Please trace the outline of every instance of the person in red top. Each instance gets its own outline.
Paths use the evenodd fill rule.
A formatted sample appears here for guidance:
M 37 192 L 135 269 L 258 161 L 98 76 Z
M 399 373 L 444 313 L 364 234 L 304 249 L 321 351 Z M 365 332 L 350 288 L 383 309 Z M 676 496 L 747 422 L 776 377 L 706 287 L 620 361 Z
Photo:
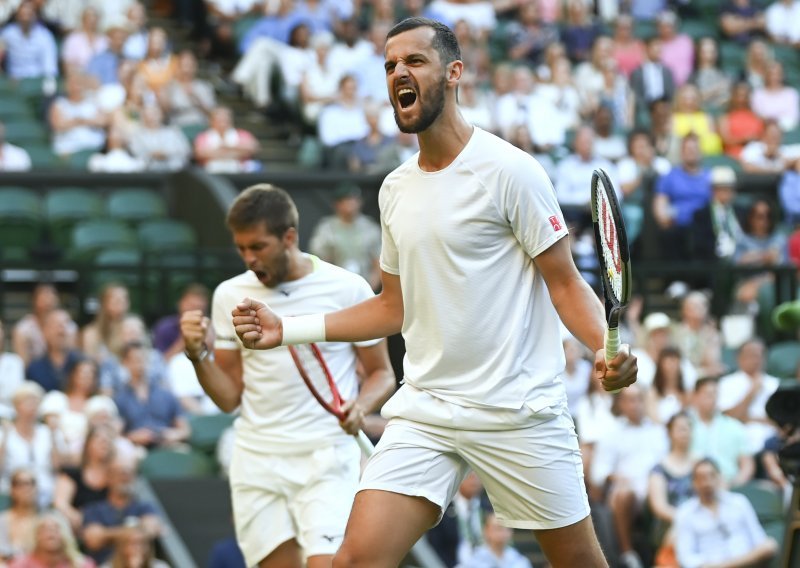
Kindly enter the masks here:
M 750 100 L 751 89 L 747 82 L 741 81 L 734 86 L 729 103 L 727 112 L 719 118 L 719 133 L 722 139 L 724 153 L 738 159 L 745 144 L 761 138 L 764 128 L 764 121 L 751 109 Z
M 207 170 L 212 173 L 238 173 L 255 171 L 259 169 L 259 164 L 253 158 L 260 148 L 259 142 L 251 133 L 234 127 L 231 109 L 219 105 L 210 112 L 210 128 L 198 135 L 194 142 L 195 160 Z

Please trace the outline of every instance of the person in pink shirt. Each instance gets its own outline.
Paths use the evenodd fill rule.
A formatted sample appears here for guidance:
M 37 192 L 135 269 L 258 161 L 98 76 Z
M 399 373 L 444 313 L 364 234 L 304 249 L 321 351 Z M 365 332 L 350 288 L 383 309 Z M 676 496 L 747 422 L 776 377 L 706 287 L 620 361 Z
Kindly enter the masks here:
M 687 81 L 693 70 L 694 60 L 694 45 L 692 40 L 687 34 L 679 34 L 676 29 L 677 17 L 673 12 L 665 11 L 660 14 L 657 19 L 657 34 L 662 41 L 661 54 L 661 60 L 664 65 L 671 70 L 676 86 L 681 86 Z
M 214 173 L 238 173 L 258 170 L 257 162 L 252 159 L 259 149 L 259 144 L 257 140 L 250 132 L 234 127 L 231 109 L 224 107 L 217 107 L 211 111 L 210 120 L 210 128 L 198 135 L 194 142 L 195 158 L 207 171 Z
M 62 60 L 67 67 L 81 70 L 85 69 L 92 57 L 106 50 L 108 46 L 108 37 L 98 29 L 98 13 L 94 8 L 88 7 L 83 10 L 81 17 L 81 27 L 67 35 L 61 49 Z
M 800 98 L 796 89 L 783 83 L 783 65 L 778 62 L 772 62 L 767 67 L 764 86 L 754 90 L 752 98 L 752 107 L 756 114 L 765 119 L 773 119 L 777 121 L 783 131 L 790 131 L 796 128 L 800 120 Z
M 644 43 L 639 39 L 633 35 L 633 20 L 631 16 L 624 14 L 617 17 L 613 38 L 613 57 L 616 62 L 618 70 L 628 79 L 632 72 L 644 62 L 646 57 L 646 49 Z

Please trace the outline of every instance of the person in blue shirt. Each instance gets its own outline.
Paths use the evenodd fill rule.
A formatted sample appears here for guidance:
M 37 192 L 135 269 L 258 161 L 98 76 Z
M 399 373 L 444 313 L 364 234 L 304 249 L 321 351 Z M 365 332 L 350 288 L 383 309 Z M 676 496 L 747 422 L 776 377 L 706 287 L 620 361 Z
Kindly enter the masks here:
M 102 85 L 120 83 L 118 71 L 120 64 L 124 59 L 123 50 L 124 46 L 129 34 L 127 25 L 123 22 L 119 21 L 113 22 L 107 26 L 106 31 L 109 42 L 107 49 L 102 52 L 95 55 L 90 59 L 86 70 L 87 74 L 97 78 Z
M 512 529 L 503 526 L 498 523 L 494 513 L 487 513 L 484 520 L 484 543 L 476 548 L 472 556 L 462 564 L 460 568 L 531 568 L 531 562 L 510 544 L 513 536 Z
M 141 501 L 135 495 L 135 466 L 130 460 L 116 458 L 110 467 L 108 481 L 108 497 L 104 500 L 92 503 L 83 508 L 83 524 L 80 535 L 82 546 L 98 565 L 106 561 L 112 554 L 115 541 L 124 535 L 127 526 L 133 523 L 140 524 L 148 538 L 152 539 L 158 536 L 162 529 L 162 523 L 153 504 Z
M 664 259 L 684 260 L 689 257 L 689 235 L 694 213 L 708 205 L 711 198 L 711 181 L 709 171 L 703 167 L 699 139 L 695 134 L 689 134 L 681 141 L 681 164 L 671 169 L 669 173 L 657 179 L 653 204 L 653 213 L 661 234 L 661 252 Z
M 83 358 L 82 354 L 72 348 L 74 337 L 73 331 L 75 327 L 70 315 L 64 309 L 55 309 L 47 314 L 44 321 L 43 332 L 47 351 L 41 356 L 32 360 L 25 371 L 27 379 L 39 384 L 47 392 L 54 390 L 64 390 L 68 374 L 74 365 Z
M 147 354 L 143 344 L 134 342 L 123 346 L 121 358 L 122 363 L 129 376 L 128 380 L 119 390 L 114 399 L 125 425 L 124 430 L 126 436 L 135 444 L 149 448 L 157 446 L 173 445 L 184 441 L 189 437 L 190 431 L 188 422 L 183 415 L 179 400 L 173 393 L 149 381 L 147 375 Z
M 15 18 L 15 22 L 7 25 L 0 33 L 0 59 L 5 58 L 5 63 L 8 76 L 13 79 L 52 77 L 58 76 L 58 59 L 56 42 L 52 33 L 38 21 L 33 1 L 26 1 L 19 5 Z

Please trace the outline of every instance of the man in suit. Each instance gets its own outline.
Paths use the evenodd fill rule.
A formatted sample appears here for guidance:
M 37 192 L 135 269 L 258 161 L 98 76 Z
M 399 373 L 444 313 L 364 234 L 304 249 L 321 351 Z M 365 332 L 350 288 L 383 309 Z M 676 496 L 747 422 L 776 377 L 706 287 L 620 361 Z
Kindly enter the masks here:
M 736 176 L 735 170 L 728 166 L 718 166 L 711 169 L 711 176 L 712 196 L 708 204 L 694 213 L 692 225 L 692 253 L 695 258 L 707 260 L 717 259 L 722 260 L 730 259 L 734 252 L 737 241 L 742 233 L 734 207 Z
M 675 92 L 675 85 L 672 73 L 661 61 L 662 40 L 657 37 L 651 37 L 647 43 L 647 58 L 632 74 L 630 80 L 631 87 L 636 97 L 637 113 L 646 110 L 651 102 L 661 99 L 672 100 Z

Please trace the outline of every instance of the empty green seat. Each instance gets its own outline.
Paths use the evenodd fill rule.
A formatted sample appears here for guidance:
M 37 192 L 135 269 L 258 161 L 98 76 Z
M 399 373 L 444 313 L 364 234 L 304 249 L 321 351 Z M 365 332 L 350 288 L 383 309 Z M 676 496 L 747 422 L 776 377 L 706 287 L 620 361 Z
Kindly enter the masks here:
M 786 341 L 774 344 L 770 347 L 767 359 L 767 373 L 774 376 L 787 379 L 796 377 L 797 370 L 800 365 L 800 342 L 796 341 Z
M 236 417 L 235 415 L 223 413 L 201 416 L 192 416 L 189 420 L 191 430 L 190 445 L 195 449 L 202 452 L 213 454 L 216 448 L 218 442 L 224 431 L 232 425 Z
M 148 479 L 162 479 L 196 477 L 207 477 L 215 474 L 217 469 L 215 461 L 207 455 L 193 450 L 188 452 L 162 449 L 156 449 L 149 452 L 140 465 L 139 471 L 142 476 Z
M 193 229 L 188 223 L 172 219 L 158 219 L 141 223 L 138 228 L 139 243 L 146 251 L 167 251 L 190 250 L 196 247 L 197 239 Z
M 42 229 L 42 224 L 40 199 L 37 193 L 29 189 L 13 187 L 0 189 L 0 246 L 5 252 L 4 257 L 21 257 L 27 251 L 39 243 Z
M 136 248 L 136 237 L 132 230 L 122 222 L 108 219 L 97 219 L 79 222 L 73 229 L 69 257 L 76 259 L 86 259 L 93 258 L 103 250 L 112 249 Z
M 764 525 L 771 522 L 778 521 L 782 521 L 784 517 L 784 512 L 781 495 L 779 490 L 768 482 L 755 480 L 733 489 L 733 491 L 744 495 L 751 503 L 761 524 Z
M 107 213 L 114 218 L 135 223 L 166 216 L 167 209 L 166 203 L 162 195 L 154 191 L 141 189 L 122 189 L 113 191 L 109 196 L 107 203 Z
M 33 108 L 25 98 L 5 95 L 3 98 L 2 104 L 0 104 L 0 120 L 4 122 L 7 121 L 11 121 L 20 118 L 27 118 L 34 119 Z
M 104 210 L 102 197 L 97 192 L 80 188 L 65 187 L 61 188 L 51 189 L 45 197 L 44 208 L 50 231 L 51 240 L 55 243 L 64 246 L 68 246 L 71 233 L 75 224 L 81 221 L 102 216 Z
M 32 142 L 39 143 L 46 143 L 49 139 L 48 132 L 44 125 L 35 119 L 22 116 L 17 116 L 4 122 L 6 139 L 13 144 L 17 144 L 23 147 Z
M 37 142 L 26 142 L 24 148 L 30 156 L 33 169 L 39 171 L 45 169 L 54 169 L 62 165 L 58 157 L 53 152 L 50 143 L 45 141 L 39 141 Z
M 716 166 L 726 166 L 730 167 L 739 173 L 741 170 L 741 165 L 738 160 L 730 156 L 723 154 L 719 155 L 709 156 L 704 156 L 702 162 L 704 167 L 708 168 L 712 168 Z

